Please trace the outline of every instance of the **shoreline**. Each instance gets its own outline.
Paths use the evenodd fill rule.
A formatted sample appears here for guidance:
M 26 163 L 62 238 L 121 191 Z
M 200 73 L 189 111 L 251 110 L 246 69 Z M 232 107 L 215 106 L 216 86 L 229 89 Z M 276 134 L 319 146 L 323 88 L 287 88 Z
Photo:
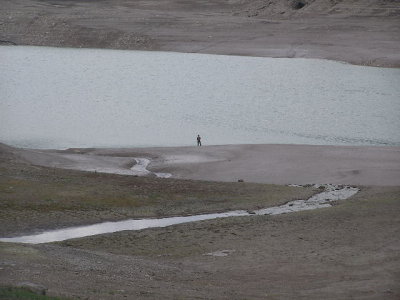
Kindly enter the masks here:
M 326 183 L 355 186 L 360 191 L 345 201 L 332 201 L 332 207 L 286 214 L 219 218 L 137 231 L 129 230 L 37 245 L 0 242 L 0 298 L 7 286 L 37 287 L 51 296 L 73 299 L 224 299 L 228 300 L 261 299 L 337 300 L 341 299 L 400 300 L 399 272 L 400 268 L 400 146 L 357 146 L 270 144 L 121 148 L 25 149 L 7 146 L 0 142 L 0 237 L 36 233 L 51 229 L 133 219 L 157 219 L 174 216 L 189 216 L 239 210 L 252 214 L 268 206 L 267 211 L 285 205 L 292 210 L 295 199 L 307 199 L 322 192 L 314 183 Z M 246 0 L 162 1 L 4 0 L 0 12 L 0 45 L 21 45 L 45 47 L 153 51 L 258 57 L 320 59 L 338 63 L 385 68 L 400 68 L 400 2 L 372 0 L 363 2 L 358 0 L 338 1 L 325 0 L 313 1 Z M 386 130 L 374 136 L 381 138 L 397 133 L 395 126 L 394 132 Z M 372 94 L 374 102 L 382 103 L 383 96 Z M 365 117 L 365 129 L 375 122 L 369 117 Z M 105 135 L 92 120 L 88 125 Z M 157 174 L 172 174 L 172 178 L 156 178 Z M 268 74 L 255 78 L 268 80 Z M 345 132 L 349 127 L 343 127 L 336 132 Z M 253 67 L 245 66 L 255 74 Z M 43 69 L 40 63 L 35 69 Z M 365 96 L 359 104 L 365 104 Z
M 138 175 L 126 167 L 137 158 L 151 159 L 147 168 L 151 173 L 172 173 L 172 178 L 181 179 L 232 182 L 240 180 L 247 182 L 288 185 L 286 184 L 330 184 L 392 186 L 400 186 L 400 147 L 386 146 L 348 146 L 324 145 L 270 144 L 244 144 L 242 145 L 232 145 L 168 147 L 132 148 L 70 148 L 66 150 L 53 150 L 15 149 L 16 153 L 34 165 L 95 172 L 102 172 L 126 175 Z
M 0 213 L 0 235 L 8 235 L 26 233 L 64 227 L 86 225 L 108 221 L 118 221 L 133 219 L 185 216 L 196 214 L 217 213 L 234 210 L 253 210 L 265 207 L 280 205 L 301 198 L 308 198 L 321 190 L 311 187 L 296 187 L 251 183 L 200 181 L 196 180 L 172 178 L 158 178 L 154 175 L 143 172 L 144 177 L 129 171 L 131 166 L 127 162 L 136 160 L 130 156 L 116 156 L 70 154 L 64 155 L 56 152 L 19 149 L 0 144 Z M 105 168 L 107 172 L 97 172 L 93 167 Z
M 293 59 L 316 60 L 334 62 L 342 64 L 346 64 L 354 66 L 362 67 L 381 68 L 392 69 L 396 69 L 400 68 L 400 63 L 395 62 L 395 63 L 383 65 L 371 64 L 367 64 L 338 58 L 338 59 L 326 57 L 319 57 L 309 56 L 305 57 L 281 56 L 274 56 L 251 54 L 247 54 L 225 53 L 192 52 L 186 52 L 172 49 L 172 50 L 151 49 L 147 50 L 139 49 L 107 48 L 95 47 L 79 47 L 47 44 L 43 45 L 27 44 L 18 44 L 12 45 L 4 44 L 0 44 L 1 47 L 28 47 L 47 48 L 70 49 L 93 50 L 104 50 L 127 51 L 150 52 L 171 53 L 190 54 L 205 55 L 228 56 L 248 57 L 253 58 L 262 58 L 285 59 Z
M 173 0 L 166 3 L 165 1 L 141 2 L 120 1 L 116 3 L 108 0 L 97 2 L 78 1 L 58 3 L 50 1 L 19 0 L 15 1 L 5 1 L 3 10 L 0 14 L 0 25 L 3 29 L 2 44 L 7 44 L 85 48 L 171 51 L 185 53 L 200 53 L 268 57 L 297 57 L 323 59 L 346 62 L 359 65 L 400 68 L 400 51 L 398 17 L 400 10 L 398 3 L 393 3 L 389 6 L 375 1 L 362 5 L 355 2 L 343 4 L 324 1 L 313 1 L 300 10 L 278 1 L 274 1 L 266 6 L 254 1 L 225 1 L 219 2 L 208 0 L 202 5 Z

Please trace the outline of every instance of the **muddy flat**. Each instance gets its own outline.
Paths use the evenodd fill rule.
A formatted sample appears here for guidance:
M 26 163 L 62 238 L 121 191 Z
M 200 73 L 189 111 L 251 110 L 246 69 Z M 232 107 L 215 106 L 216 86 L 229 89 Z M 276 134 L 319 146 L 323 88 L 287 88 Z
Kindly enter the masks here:
M 149 171 L 171 174 L 172 178 L 232 182 L 239 181 L 287 185 L 288 184 L 343 184 L 389 186 L 400 186 L 400 147 L 360 146 L 327 146 L 305 145 L 222 145 L 218 146 L 186 147 L 123 148 L 81 149 L 77 148 L 65 150 L 16 150 L 21 157 L 35 165 L 70 169 L 136 175 L 130 168 L 135 162 L 134 158 L 150 158 Z
M 400 190 L 398 186 L 358 186 L 362 190 L 354 196 L 329 208 L 272 216 L 235 217 L 176 225 L 168 227 L 113 233 L 47 244 L 31 245 L 0 243 L 1 262 L 0 281 L 2 285 L 15 285 L 21 282 L 29 282 L 46 286 L 49 295 L 94 299 L 249 299 L 348 299 L 398 299 L 400 292 L 398 285 L 400 261 L 399 251 L 400 213 Z M 249 210 L 279 205 L 294 199 L 306 198 L 320 191 L 316 188 L 241 182 L 198 181 L 169 178 L 165 179 L 74 170 L 34 165 L 27 160 L 26 150 L 17 149 L 2 145 L 0 155 L 0 217 L 2 237 L 39 232 L 50 229 L 134 218 L 185 215 L 239 209 Z M 144 152 L 123 149 L 117 150 L 71 149 L 49 153 L 84 155 L 119 157 L 130 157 Z M 157 160 L 157 154 L 145 149 L 152 159 Z M 43 162 L 46 151 L 39 155 Z M 192 151 L 207 151 L 206 147 Z

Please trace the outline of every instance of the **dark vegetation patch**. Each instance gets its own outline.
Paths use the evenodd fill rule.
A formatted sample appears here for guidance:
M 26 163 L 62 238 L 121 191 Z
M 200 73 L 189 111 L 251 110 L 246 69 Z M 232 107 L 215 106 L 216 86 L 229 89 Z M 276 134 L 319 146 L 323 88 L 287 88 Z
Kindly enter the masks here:
M 10 287 L 0 287 L 0 299 L 9 300 L 15 299 L 22 300 L 68 300 L 65 298 L 53 297 L 44 295 L 40 295 L 29 290 L 24 288 Z
M 293 9 L 297 10 L 301 9 L 306 6 L 306 3 L 302 1 L 294 1 L 292 5 Z

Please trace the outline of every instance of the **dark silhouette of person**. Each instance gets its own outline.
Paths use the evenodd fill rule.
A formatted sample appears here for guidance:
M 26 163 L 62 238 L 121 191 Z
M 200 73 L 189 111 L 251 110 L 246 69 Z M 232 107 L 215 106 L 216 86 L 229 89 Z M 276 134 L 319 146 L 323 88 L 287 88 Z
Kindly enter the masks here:
M 199 134 L 197 137 L 197 146 L 201 146 L 201 138 Z

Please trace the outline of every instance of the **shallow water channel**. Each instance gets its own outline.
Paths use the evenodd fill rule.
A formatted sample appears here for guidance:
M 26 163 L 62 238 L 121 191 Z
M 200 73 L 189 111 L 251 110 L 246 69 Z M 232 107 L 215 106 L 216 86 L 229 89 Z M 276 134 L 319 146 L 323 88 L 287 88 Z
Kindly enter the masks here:
M 170 173 L 152 172 L 147 169 L 147 167 L 150 163 L 150 160 L 146 158 L 134 158 L 134 159 L 136 162 L 136 164 L 130 169 L 134 175 L 143 176 L 151 174 L 153 174 L 157 177 L 162 178 L 168 178 L 172 176 L 172 174 Z
M 249 216 L 260 215 L 274 215 L 330 207 L 332 201 L 343 200 L 352 196 L 358 192 L 358 189 L 353 187 L 341 187 L 330 185 L 325 185 L 325 190 L 306 200 L 298 200 L 292 201 L 280 206 L 251 211 L 240 210 L 221 213 L 205 214 L 189 216 L 171 217 L 156 219 L 137 219 L 114 222 L 108 222 L 84 226 L 67 228 L 48 231 L 38 234 L 8 238 L 0 238 L 1 242 L 27 243 L 36 244 L 53 242 L 95 235 L 115 232 L 127 230 L 140 230 L 148 228 L 163 227 L 179 224 L 220 218 Z

